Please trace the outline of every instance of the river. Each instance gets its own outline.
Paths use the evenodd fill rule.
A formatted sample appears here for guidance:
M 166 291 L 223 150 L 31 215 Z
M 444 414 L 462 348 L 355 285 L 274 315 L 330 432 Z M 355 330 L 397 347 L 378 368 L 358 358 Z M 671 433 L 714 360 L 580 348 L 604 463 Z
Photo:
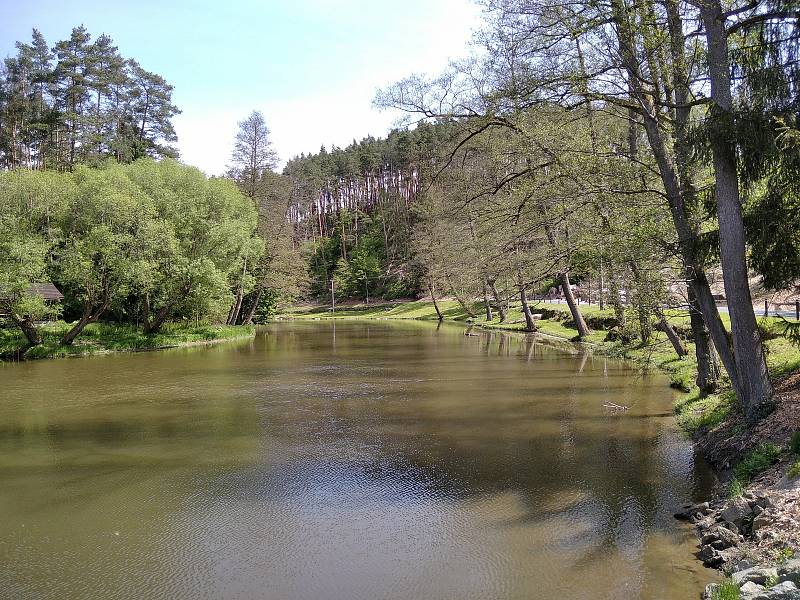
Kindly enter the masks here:
M 683 501 L 706 498 L 712 475 L 677 431 L 670 411 L 674 396 L 663 376 L 641 374 L 624 363 L 586 354 L 569 354 L 531 337 L 484 332 L 466 336 L 463 327 L 413 322 L 324 321 L 273 324 L 249 340 L 208 347 L 0 365 L 0 599 L 135 598 L 485 600 L 500 599 L 695 599 L 711 576 L 693 557 L 695 534 L 670 516 Z M 625 411 L 604 406 L 610 403 L 631 407 Z

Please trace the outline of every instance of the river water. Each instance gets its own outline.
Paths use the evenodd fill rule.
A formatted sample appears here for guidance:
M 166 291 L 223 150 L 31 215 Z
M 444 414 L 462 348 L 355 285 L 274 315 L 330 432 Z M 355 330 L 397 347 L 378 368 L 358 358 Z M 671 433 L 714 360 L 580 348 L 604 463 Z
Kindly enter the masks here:
M 508 599 L 694 599 L 711 576 L 693 557 L 694 533 L 670 517 L 682 502 L 705 495 L 711 476 L 676 430 L 671 414 L 672 393 L 661 376 L 643 376 L 621 362 L 566 352 L 531 338 L 484 332 L 466 336 L 462 327 L 417 322 L 344 322 L 276 323 L 259 332 L 255 339 L 201 348 L 0 365 L 0 598 L 163 598 L 475 600 Z M 609 402 L 630 407 L 626 412 L 603 406 Z

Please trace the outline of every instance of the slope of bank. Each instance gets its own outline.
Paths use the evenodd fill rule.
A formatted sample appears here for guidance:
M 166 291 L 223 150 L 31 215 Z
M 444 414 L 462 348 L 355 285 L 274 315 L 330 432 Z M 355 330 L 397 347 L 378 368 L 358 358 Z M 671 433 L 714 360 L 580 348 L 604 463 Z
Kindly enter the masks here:
M 72 345 L 64 346 L 59 342 L 71 325 L 63 322 L 56 322 L 41 327 L 43 343 L 30 349 L 25 355 L 25 360 L 32 359 L 73 357 L 115 352 L 147 351 L 207 344 L 228 340 L 252 337 L 256 331 L 254 326 L 235 326 L 167 324 L 157 334 L 147 335 L 139 328 L 127 325 L 95 324 L 88 325 Z M 16 329 L 0 329 L 0 356 L 10 353 L 24 346 L 25 340 Z

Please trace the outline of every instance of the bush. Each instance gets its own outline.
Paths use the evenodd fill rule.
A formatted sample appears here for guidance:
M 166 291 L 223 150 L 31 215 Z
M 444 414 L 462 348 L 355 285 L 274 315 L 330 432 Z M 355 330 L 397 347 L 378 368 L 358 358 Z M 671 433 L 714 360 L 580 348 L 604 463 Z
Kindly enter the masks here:
M 795 431 L 792 435 L 790 441 L 790 450 L 795 454 L 800 455 L 800 431 Z
M 781 452 L 780 448 L 771 443 L 763 443 L 746 455 L 744 459 L 735 467 L 734 471 L 737 478 L 745 482 L 749 482 L 754 476 L 762 472 L 772 465 L 777 459 Z

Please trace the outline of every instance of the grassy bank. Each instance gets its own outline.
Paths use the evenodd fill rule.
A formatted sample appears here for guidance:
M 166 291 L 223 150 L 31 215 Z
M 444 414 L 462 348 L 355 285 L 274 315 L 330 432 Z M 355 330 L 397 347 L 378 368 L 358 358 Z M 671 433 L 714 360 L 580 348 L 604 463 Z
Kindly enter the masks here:
M 63 322 L 55 322 L 42 327 L 43 343 L 29 350 L 25 359 L 55 358 L 127 351 L 143 351 L 193 345 L 253 336 L 256 328 L 249 326 L 223 326 L 209 325 L 193 326 L 181 324 L 166 324 L 157 334 L 145 335 L 140 328 L 126 325 L 94 324 L 88 326 L 71 346 L 64 346 L 59 342 L 70 326 Z M 0 329 L 0 355 L 17 349 L 24 345 L 24 339 L 17 329 Z
M 690 355 L 680 360 L 664 333 L 656 331 L 648 344 L 643 345 L 636 341 L 627 343 L 606 340 L 614 316 L 611 310 L 601 310 L 596 306 L 582 305 L 580 309 L 592 331 L 585 341 L 602 354 L 630 360 L 645 368 L 657 369 L 669 375 L 673 387 L 686 393 L 676 403 L 676 415 L 679 423 L 690 434 L 702 428 L 710 428 L 724 421 L 729 415 L 733 400 L 726 381 L 722 381 L 719 393 L 701 399 L 694 382 L 696 367 L 693 345 L 690 340 L 689 317 L 684 311 L 673 311 L 667 314 L 668 321 L 677 329 Z M 359 318 L 364 319 L 411 319 L 436 320 L 437 316 L 432 302 L 421 300 L 377 304 L 340 306 L 333 314 L 327 306 L 294 306 L 281 312 L 280 318 L 303 319 Z M 773 376 L 778 377 L 800 369 L 800 350 L 784 338 L 776 335 L 781 322 L 777 317 L 758 320 L 765 334 L 768 363 Z M 532 311 L 543 315 L 536 325 L 540 333 L 569 340 L 578 336 L 566 304 L 532 303 Z M 471 309 L 477 316 L 470 320 L 475 326 L 512 331 L 525 331 L 521 305 L 512 303 L 505 323 L 500 323 L 497 314 L 492 321 L 486 321 L 482 304 L 477 302 Z M 456 301 L 444 300 L 438 303 L 446 320 L 468 322 L 471 318 Z M 728 314 L 722 313 L 722 320 L 729 326 Z

